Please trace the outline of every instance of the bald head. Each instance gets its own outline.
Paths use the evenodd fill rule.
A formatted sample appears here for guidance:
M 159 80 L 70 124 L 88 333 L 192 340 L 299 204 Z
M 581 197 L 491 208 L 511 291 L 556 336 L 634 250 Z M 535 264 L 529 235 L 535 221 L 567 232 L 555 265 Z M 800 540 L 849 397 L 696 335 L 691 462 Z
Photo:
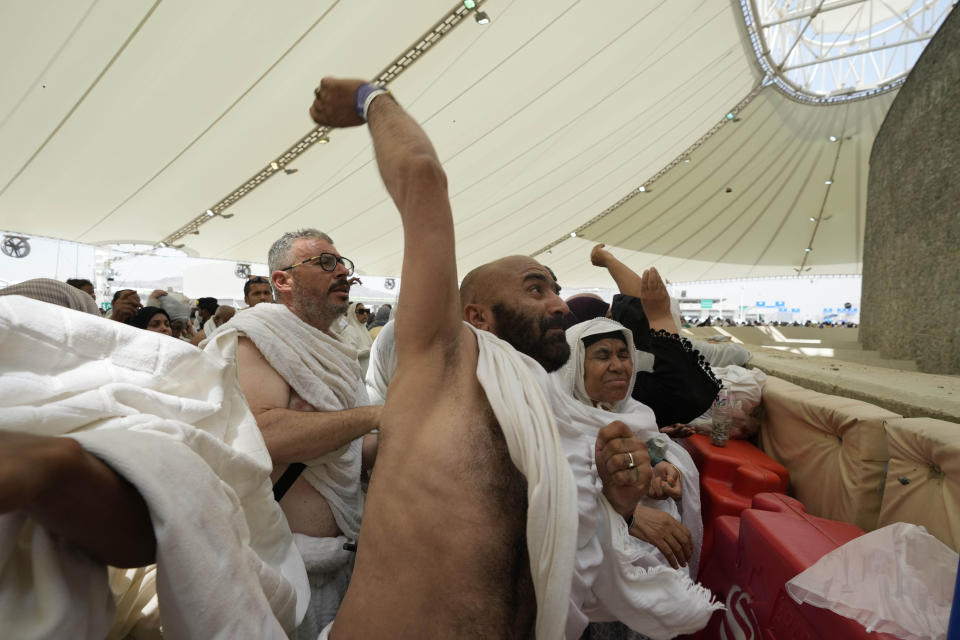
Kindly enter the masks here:
M 556 370 L 568 359 L 570 351 L 564 336 L 563 318 L 569 311 L 558 295 L 559 288 L 551 271 L 532 258 L 525 256 L 509 256 L 474 269 L 463 279 L 460 290 L 461 306 L 464 320 L 479 329 L 489 331 L 511 344 L 517 350 L 535 359 L 548 371 Z
M 529 256 L 515 255 L 502 258 L 478 267 L 469 272 L 462 280 L 460 290 L 461 311 L 469 304 L 490 306 L 498 302 L 502 299 L 506 285 L 517 278 L 518 274 L 536 271 L 542 271 L 549 275 L 549 283 L 555 292 L 559 292 L 559 288 L 550 270 Z

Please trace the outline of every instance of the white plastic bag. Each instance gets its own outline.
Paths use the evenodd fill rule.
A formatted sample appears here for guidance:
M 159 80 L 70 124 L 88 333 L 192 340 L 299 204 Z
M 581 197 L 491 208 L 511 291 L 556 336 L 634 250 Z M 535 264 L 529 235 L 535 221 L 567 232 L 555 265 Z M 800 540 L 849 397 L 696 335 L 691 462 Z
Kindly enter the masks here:
M 894 523 L 859 537 L 827 554 L 809 568 L 785 584 L 786 591 L 798 603 L 806 602 L 858 621 L 869 631 L 887 633 L 908 640 L 945 639 L 948 626 L 958 565 L 958 554 L 930 534 L 921 526 L 904 523 Z
M 723 386 L 729 391 L 731 418 L 729 437 L 733 439 L 749 439 L 759 430 L 760 423 L 752 414 L 755 408 L 760 404 L 763 386 L 766 380 L 766 374 L 758 369 L 748 369 L 735 365 L 722 367 L 712 367 L 714 374 L 723 382 Z M 698 433 L 709 435 L 712 427 L 712 406 L 702 415 L 688 424 Z

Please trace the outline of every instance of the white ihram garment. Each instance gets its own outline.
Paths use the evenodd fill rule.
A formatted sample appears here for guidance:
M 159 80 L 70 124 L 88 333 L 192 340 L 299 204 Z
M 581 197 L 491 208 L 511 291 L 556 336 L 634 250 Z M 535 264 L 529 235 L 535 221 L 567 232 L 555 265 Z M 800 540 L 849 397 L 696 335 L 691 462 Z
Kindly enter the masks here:
M 341 411 L 369 404 L 354 348 L 302 321 L 283 304 L 260 304 L 236 316 L 202 345 L 207 353 L 235 349 L 238 336 L 246 336 L 251 340 L 267 361 L 301 398 L 318 411 Z M 360 484 L 362 438 L 358 438 L 340 448 L 317 458 L 303 461 L 307 465 L 301 476 L 326 500 L 343 535 L 332 538 L 317 538 L 296 534 L 295 539 L 306 567 L 311 587 L 311 604 L 296 636 L 313 639 L 334 616 L 345 593 L 353 565 L 354 553 L 342 550 L 345 539 L 358 539 L 364 500 Z
M 74 438 L 136 487 L 149 509 L 157 544 L 156 590 L 166 638 L 284 638 L 297 622 L 297 591 L 306 592 L 306 577 L 284 516 L 272 498 L 269 476 L 270 461 L 260 434 L 237 385 L 234 359 L 217 359 L 168 336 L 21 297 L 0 298 L 0 429 Z M 0 515 L 0 614 L 5 638 L 104 638 L 111 624 L 114 608 L 105 566 L 91 560 L 19 511 Z

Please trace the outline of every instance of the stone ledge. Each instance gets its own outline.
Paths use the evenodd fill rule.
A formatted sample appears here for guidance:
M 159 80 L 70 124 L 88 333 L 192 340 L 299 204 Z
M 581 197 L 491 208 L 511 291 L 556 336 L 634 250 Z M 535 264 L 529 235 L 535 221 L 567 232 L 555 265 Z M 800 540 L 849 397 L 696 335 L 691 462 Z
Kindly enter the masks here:
M 804 356 L 782 351 L 773 351 L 752 345 L 746 345 L 754 354 L 747 366 L 759 369 L 768 374 L 819 392 L 856 399 L 882 407 L 906 417 L 929 417 L 960 423 L 960 377 L 956 376 L 907 372 L 833 359 Z

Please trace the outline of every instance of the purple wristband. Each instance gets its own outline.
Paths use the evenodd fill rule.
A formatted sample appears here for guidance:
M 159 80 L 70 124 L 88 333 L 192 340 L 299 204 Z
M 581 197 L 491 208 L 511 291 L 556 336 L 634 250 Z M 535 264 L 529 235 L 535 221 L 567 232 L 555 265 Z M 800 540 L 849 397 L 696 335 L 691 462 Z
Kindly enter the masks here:
M 366 110 L 369 105 L 368 100 L 373 93 L 383 93 L 388 92 L 384 86 L 370 83 L 365 83 L 356 90 L 354 104 L 357 115 L 366 120 Z

